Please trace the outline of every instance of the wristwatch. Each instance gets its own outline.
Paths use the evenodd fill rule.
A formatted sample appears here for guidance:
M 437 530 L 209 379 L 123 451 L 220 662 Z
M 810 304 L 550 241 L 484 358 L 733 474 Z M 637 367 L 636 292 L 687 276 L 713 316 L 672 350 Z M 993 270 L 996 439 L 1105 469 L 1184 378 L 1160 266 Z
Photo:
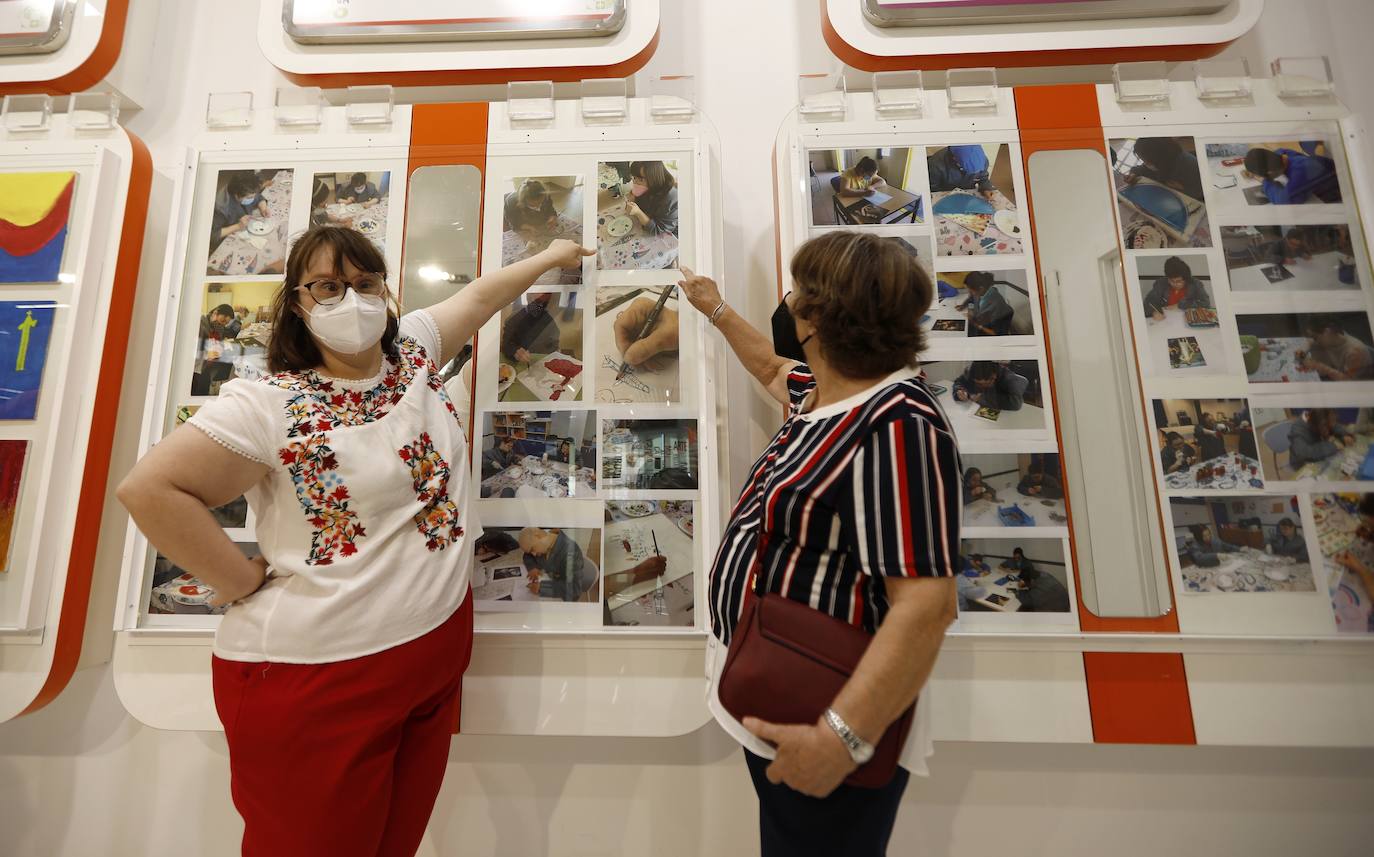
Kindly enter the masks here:
M 827 708 L 824 715 L 826 722 L 829 726 L 842 741 L 856 765 L 863 765 L 871 760 L 875 752 L 874 746 L 861 738 L 852 730 L 839 714 L 831 708 Z

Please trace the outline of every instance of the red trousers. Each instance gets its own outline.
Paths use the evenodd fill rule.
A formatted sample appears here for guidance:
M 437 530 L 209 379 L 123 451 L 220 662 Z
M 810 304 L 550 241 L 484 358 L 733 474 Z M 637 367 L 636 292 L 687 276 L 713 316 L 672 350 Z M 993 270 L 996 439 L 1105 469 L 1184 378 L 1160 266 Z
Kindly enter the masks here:
M 241 853 L 246 857 L 411 857 L 419 847 L 443 778 L 461 690 L 461 677 L 471 657 L 473 616 L 471 594 L 460 609 L 437 628 L 412 641 L 369 656 L 326 664 L 250 663 L 213 659 L 214 700 L 228 741 L 233 802 L 246 823 Z

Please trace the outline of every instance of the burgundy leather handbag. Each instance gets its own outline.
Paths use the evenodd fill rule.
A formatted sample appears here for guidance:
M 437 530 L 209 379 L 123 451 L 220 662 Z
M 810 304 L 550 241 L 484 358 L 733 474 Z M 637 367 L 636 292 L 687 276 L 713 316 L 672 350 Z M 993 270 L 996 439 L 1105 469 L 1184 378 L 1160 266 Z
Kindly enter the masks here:
M 722 706 L 738 721 L 749 715 L 776 724 L 817 724 L 854 671 L 872 639 L 869 633 L 794 600 L 772 593 L 759 596 L 749 592 L 730 645 L 717 692 Z M 851 773 L 844 783 L 865 788 L 884 787 L 895 774 L 898 761 L 913 722 L 915 702 L 884 733 L 871 760 Z

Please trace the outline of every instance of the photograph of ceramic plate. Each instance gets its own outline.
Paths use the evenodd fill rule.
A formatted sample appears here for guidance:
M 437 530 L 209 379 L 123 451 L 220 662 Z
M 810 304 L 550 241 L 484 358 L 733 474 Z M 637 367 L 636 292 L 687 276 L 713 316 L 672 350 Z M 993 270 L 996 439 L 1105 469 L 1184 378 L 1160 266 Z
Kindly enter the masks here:
M 622 215 L 614 218 L 607 223 L 606 228 L 609 235 L 614 238 L 620 238 L 629 234 L 633 228 L 633 224 L 631 220 L 628 216 Z
M 655 510 L 651 503 L 639 501 L 634 502 L 626 502 L 620 504 L 620 509 L 622 513 L 629 517 L 644 517 L 653 514 Z
M 510 478 L 518 478 L 523 477 L 525 473 L 525 469 L 521 465 L 516 465 L 506 470 L 505 475 Z
M 249 221 L 246 228 L 250 234 L 258 236 L 263 236 L 271 234 L 275 229 L 275 223 L 272 219 L 256 218 Z
M 1288 580 L 1291 576 L 1289 571 L 1281 567 L 1271 567 L 1265 571 L 1266 576 L 1271 580 L 1280 582 Z
M 991 203 L 981 197 L 968 193 L 953 192 L 935 203 L 933 212 L 937 215 L 965 215 L 969 214 L 995 216 L 995 210 Z
M 380 225 L 375 219 L 365 218 L 355 222 L 354 227 L 361 233 L 365 235 L 371 235 L 376 233 L 379 229 Z
M 1009 210 L 999 210 L 994 214 L 993 219 L 994 224 L 999 231 L 1010 237 L 1019 237 L 1021 232 L 1019 221 L 1016 212 Z

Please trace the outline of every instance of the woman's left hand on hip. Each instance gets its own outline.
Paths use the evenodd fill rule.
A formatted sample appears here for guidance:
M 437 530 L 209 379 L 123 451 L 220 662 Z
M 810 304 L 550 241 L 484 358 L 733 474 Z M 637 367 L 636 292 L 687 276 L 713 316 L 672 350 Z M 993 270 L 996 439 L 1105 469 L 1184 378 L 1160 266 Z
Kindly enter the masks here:
M 770 782 L 785 784 L 794 790 L 811 797 L 824 798 L 837 788 L 857 767 L 840 739 L 828 725 L 819 722 L 814 724 L 775 724 L 747 716 L 742 723 L 749 731 L 778 748 L 775 758 L 765 772 Z

